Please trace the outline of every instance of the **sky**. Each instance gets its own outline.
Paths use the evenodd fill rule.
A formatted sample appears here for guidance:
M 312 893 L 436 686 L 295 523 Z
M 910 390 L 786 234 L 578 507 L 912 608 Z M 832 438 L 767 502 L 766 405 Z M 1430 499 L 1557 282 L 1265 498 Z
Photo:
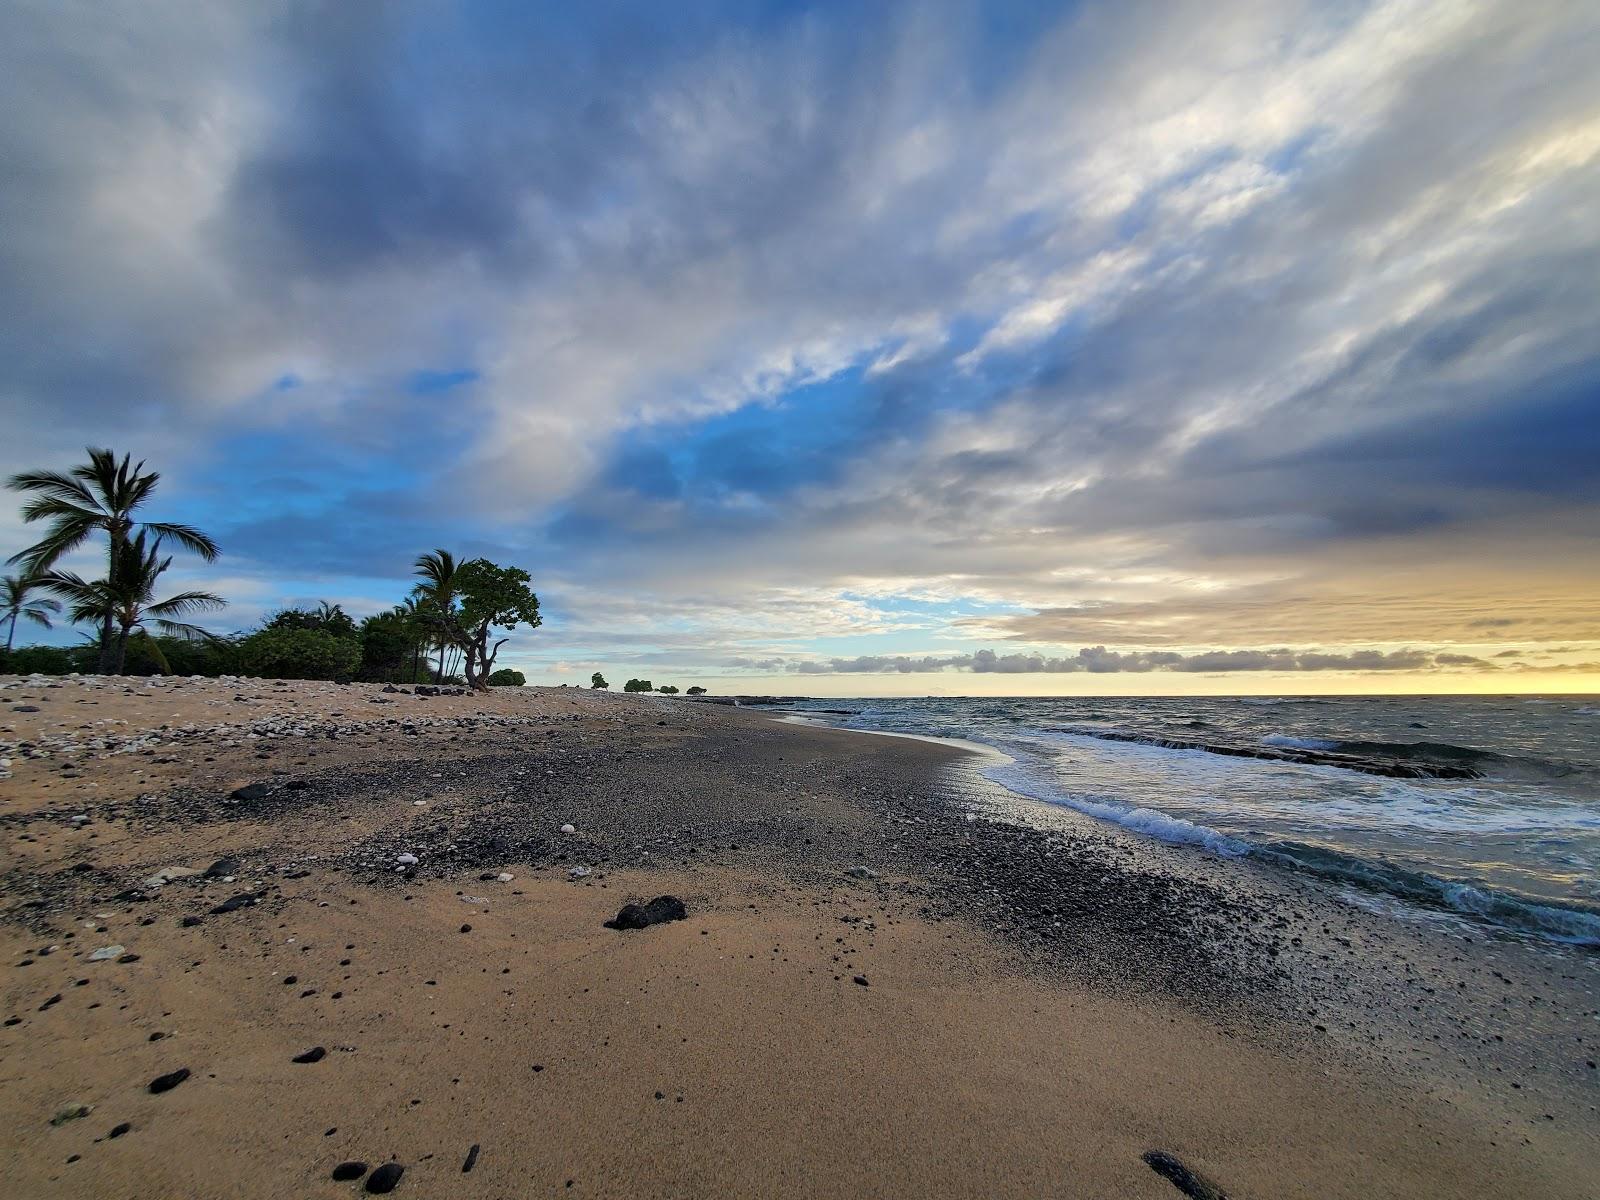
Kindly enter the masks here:
M 543 602 L 544 626 L 515 635 L 500 658 L 540 683 L 640 677 L 725 691 L 823 695 L 1600 691 L 1600 8 L 1591 1 L 1377 0 L 1371 3 L 481 3 L 87 3 L 15 0 L 0 22 L 0 471 L 67 466 L 104 444 L 162 470 L 151 516 L 200 524 L 223 544 L 217 564 L 180 563 L 172 575 L 228 597 L 214 630 L 248 630 L 277 608 L 328 599 L 364 616 L 405 596 L 415 555 L 437 546 L 527 568 Z M 10 504 L 0 507 L 5 554 L 31 540 Z

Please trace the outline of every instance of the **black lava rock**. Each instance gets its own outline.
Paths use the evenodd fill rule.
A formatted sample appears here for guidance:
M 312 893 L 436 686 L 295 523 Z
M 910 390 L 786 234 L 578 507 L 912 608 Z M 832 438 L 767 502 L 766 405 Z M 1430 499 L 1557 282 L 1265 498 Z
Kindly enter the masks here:
M 391 1162 L 379 1166 L 366 1181 L 365 1191 L 371 1194 L 386 1194 L 392 1192 L 397 1187 L 404 1172 L 404 1167 L 399 1164 Z
M 229 857 L 224 857 L 211 864 L 203 873 L 203 877 L 213 879 L 238 875 L 242 869 L 239 860 Z
M 480 1148 L 479 1144 L 473 1144 L 470 1148 L 462 1167 L 462 1173 L 469 1173 L 474 1167 L 476 1163 L 480 1152 Z
M 230 793 L 230 798 L 237 801 L 246 802 L 255 802 L 266 798 L 269 794 L 269 789 L 265 783 L 252 783 L 236 789 Z
M 238 893 L 210 910 L 212 915 L 227 914 L 246 907 L 254 906 L 260 897 L 257 893 Z
M 605 922 L 605 926 L 619 931 L 645 928 L 651 925 L 686 919 L 688 911 L 682 900 L 670 895 L 655 897 L 645 905 L 629 904 L 624 906 L 613 920 Z
M 185 928 L 197 927 L 203 923 L 203 918 L 197 915 L 188 915 L 181 918 L 180 925 Z
M 326 1055 L 326 1049 L 320 1045 L 293 1057 L 292 1062 L 300 1064 L 309 1064 L 321 1061 Z
M 120 1138 L 132 1130 L 131 1122 L 122 1122 L 112 1128 L 107 1135 L 110 1139 Z
M 1173 1155 L 1158 1150 L 1146 1152 L 1142 1157 L 1143 1161 L 1191 1200 L 1228 1200 L 1226 1193 L 1214 1182 L 1189 1168 Z
M 190 1077 L 191 1071 L 187 1068 L 181 1068 L 172 1072 L 159 1076 L 148 1085 L 148 1091 L 152 1094 L 160 1094 L 172 1090 Z
M 367 1173 L 368 1167 L 367 1163 L 356 1161 L 347 1161 L 339 1164 L 332 1170 L 331 1177 L 334 1181 L 344 1182 L 358 1179 Z

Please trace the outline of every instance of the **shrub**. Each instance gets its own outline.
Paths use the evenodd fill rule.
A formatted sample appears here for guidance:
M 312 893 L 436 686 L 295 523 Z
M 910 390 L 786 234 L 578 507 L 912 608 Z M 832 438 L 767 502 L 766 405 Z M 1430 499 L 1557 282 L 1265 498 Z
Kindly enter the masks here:
M 632 693 L 649 692 L 655 690 L 651 681 L 634 678 L 627 681 L 624 686 L 624 691 Z
M 675 685 L 662 685 L 657 690 L 663 694 L 677 694 L 679 690 Z
M 495 671 L 487 677 L 486 682 L 488 686 L 524 686 L 526 682 L 525 675 L 516 669 L 504 668 Z
M 699 686 L 692 686 L 687 689 L 687 695 L 693 696 L 697 696 L 706 694 L 706 688 Z
M 39 645 L 19 647 L 8 653 L 0 648 L 0 673 L 24 675 L 30 674 L 65 675 L 75 672 L 92 672 L 95 668 L 99 646 L 91 644 L 82 646 L 62 647 Z
M 608 689 L 610 685 L 599 671 L 592 674 L 590 686 L 593 689 Z
M 361 663 L 361 644 L 354 639 L 338 637 L 322 630 L 279 628 L 268 628 L 247 636 L 238 643 L 238 662 L 241 673 L 267 678 L 331 680 L 348 678 L 355 674 Z

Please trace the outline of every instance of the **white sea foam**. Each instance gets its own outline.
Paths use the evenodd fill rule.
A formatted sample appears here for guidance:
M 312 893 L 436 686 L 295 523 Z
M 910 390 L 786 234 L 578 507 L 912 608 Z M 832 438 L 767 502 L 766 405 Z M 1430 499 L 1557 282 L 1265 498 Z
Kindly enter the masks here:
M 1337 750 L 1342 744 L 1339 740 L 1294 736 L 1276 733 L 1261 737 L 1261 743 L 1269 746 L 1316 751 L 1328 751 Z

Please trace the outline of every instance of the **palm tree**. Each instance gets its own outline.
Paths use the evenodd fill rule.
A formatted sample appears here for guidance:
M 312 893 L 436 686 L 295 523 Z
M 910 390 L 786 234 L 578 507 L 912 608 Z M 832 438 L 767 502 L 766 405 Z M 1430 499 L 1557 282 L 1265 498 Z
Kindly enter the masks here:
M 172 556 L 160 557 L 161 535 L 146 548 L 147 531 L 143 529 L 120 550 L 112 576 L 91 582 L 69 572 L 52 571 L 45 578 L 45 584 L 67 603 L 69 619 L 75 622 L 103 619 L 107 613 L 118 629 L 109 666 L 109 674 L 122 674 L 130 635 L 137 630 L 162 670 L 170 670 L 158 645 L 145 628 L 152 625 L 165 635 L 197 640 L 211 637 L 203 628 L 174 619 L 189 614 L 220 609 L 227 603 L 215 594 L 202 591 L 184 591 L 159 601 L 153 599 L 159 577 L 171 566 Z
M 24 617 L 47 629 L 52 627 L 50 617 L 61 612 L 61 605 L 53 599 L 30 599 L 30 593 L 45 587 L 45 581 L 37 575 L 7 576 L 0 583 L 0 619 L 9 622 L 6 650 L 8 654 L 12 651 L 18 617 Z
M 445 653 L 452 640 L 450 634 L 450 621 L 454 614 L 455 604 L 457 564 L 452 554 L 443 548 L 419 556 L 415 561 L 415 573 L 424 581 L 415 587 L 419 610 L 424 614 L 424 618 L 437 632 L 439 655 L 439 682 L 445 679 Z
M 7 560 L 21 565 L 27 575 L 42 575 L 96 531 L 105 531 L 108 539 L 107 581 L 117 577 L 120 559 L 136 526 L 161 538 L 171 538 L 209 563 L 219 555 L 218 545 L 207 535 L 192 526 L 162 522 L 135 523 L 132 513 L 152 495 L 161 475 L 144 471 L 144 461 L 133 465 L 128 454 L 118 462 L 113 450 L 88 448 L 89 461 L 66 472 L 47 471 L 23 472 L 9 478 L 8 488 L 34 494 L 21 510 L 24 522 L 51 521 L 44 539 Z M 100 672 L 107 671 L 113 654 L 111 611 L 103 611 L 78 619 L 98 621 L 101 625 Z

